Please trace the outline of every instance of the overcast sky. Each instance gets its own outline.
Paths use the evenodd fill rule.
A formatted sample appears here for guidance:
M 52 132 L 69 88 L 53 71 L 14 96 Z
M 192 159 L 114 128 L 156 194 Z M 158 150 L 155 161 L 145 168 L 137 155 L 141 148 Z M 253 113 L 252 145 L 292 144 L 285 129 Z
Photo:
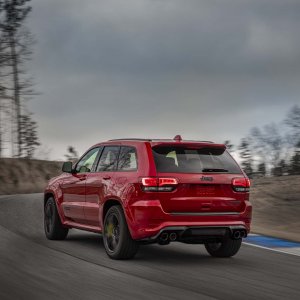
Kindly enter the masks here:
M 281 121 L 291 106 L 300 102 L 300 1 L 280 0 L 120 0 L 50 0 L 32 0 L 33 10 L 27 23 L 37 39 L 30 71 L 34 75 L 37 89 L 42 93 L 28 103 L 39 125 L 39 133 L 44 146 L 52 149 L 50 159 L 62 159 L 68 145 L 73 145 L 81 153 L 94 143 L 108 139 L 123 137 L 136 137 L 173 138 L 177 133 L 188 139 L 206 139 L 222 142 L 227 138 L 236 143 L 249 132 L 251 127 Z

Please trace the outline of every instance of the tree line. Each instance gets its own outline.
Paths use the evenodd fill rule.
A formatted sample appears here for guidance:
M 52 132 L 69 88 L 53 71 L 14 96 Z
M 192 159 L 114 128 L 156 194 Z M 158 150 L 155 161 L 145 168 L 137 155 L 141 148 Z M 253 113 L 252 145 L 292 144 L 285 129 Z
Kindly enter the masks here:
M 31 33 L 26 25 L 26 20 L 31 11 L 30 0 L 0 0 L 0 158 L 3 154 L 4 150 L 11 149 L 11 157 L 23 157 L 32 158 L 36 147 L 40 145 L 37 130 L 37 124 L 33 119 L 32 115 L 27 109 L 26 104 L 29 99 L 36 94 L 34 88 L 33 81 L 26 67 L 26 63 L 31 59 L 32 53 L 32 47 L 35 41 Z
M 261 128 L 257 127 L 252 128 L 246 137 L 242 138 L 238 146 L 233 145 L 230 141 L 224 141 L 229 151 L 237 153 L 241 161 L 241 165 L 243 169 L 249 177 L 265 176 L 300 175 L 300 106 L 296 105 L 290 109 L 285 118 L 281 122 L 268 124 Z

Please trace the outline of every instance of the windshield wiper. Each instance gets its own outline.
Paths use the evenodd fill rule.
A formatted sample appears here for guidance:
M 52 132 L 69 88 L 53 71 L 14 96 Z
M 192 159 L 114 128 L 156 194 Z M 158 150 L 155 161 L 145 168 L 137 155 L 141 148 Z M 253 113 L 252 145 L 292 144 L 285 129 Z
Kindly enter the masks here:
M 213 168 L 205 168 L 201 170 L 203 171 L 201 172 L 228 172 L 228 170 L 227 169 Z

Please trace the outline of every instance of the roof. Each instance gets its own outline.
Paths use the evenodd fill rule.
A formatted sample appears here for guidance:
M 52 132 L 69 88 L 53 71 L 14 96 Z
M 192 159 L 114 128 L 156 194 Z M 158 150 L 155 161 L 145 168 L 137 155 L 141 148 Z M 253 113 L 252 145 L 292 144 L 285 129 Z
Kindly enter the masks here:
M 93 147 L 103 145 L 115 145 L 117 144 L 122 145 L 126 145 L 127 143 L 131 145 L 136 145 L 147 142 L 151 144 L 151 147 L 160 146 L 177 146 L 185 145 L 186 147 L 187 143 L 189 147 L 196 147 L 196 148 L 200 146 L 205 147 L 220 148 L 220 147 L 225 149 L 227 145 L 221 144 L 217 144 L 211 141 L 195 140 L 182 140 L 181 136 L 177 135 L 172 139 L 161 139 L 139 138 L 126 138 L 112 139 L 107 141 L 101 142 L 93 146 Z
M 141 141 L 146 142 L 144 141 L 153 142 L 190 142 L 195 143 L 199 142 L 204 143 L 213 143 L 212 141 L 194 140 L 182 140 L 181 136 L 180 135 L 176 135 L 173 139 L 159 139 L 141 138 L 125 138 L 113 139 L 109 140 L 109 142 L 116 141 Z

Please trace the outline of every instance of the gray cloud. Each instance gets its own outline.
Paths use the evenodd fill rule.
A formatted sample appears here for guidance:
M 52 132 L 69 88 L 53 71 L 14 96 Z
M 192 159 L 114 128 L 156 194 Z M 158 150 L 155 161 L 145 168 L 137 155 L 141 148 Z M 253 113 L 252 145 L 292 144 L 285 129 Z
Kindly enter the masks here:
M 252 126 L 282 119 L 290 106 L 299 102 L 300 56 L 300 5 L 300 1 L 258 0 L 203 0 L 156 0 L 98 1 L 60 0 L 44 1 L 32 0 L 33 10 L 29 24 L 30 28 L 36 35 L 38 42 L 31 68 L 35 74 L 38 87 L 43 94 L 34 100 L 30 104 L 40 125 L 40 132 L 43 142 L 53 148 L 53 157 L 61 157 L 69 143 L 82 151 L 92 143 L 113 137 L 130 136 L 170 137 L 179 133 L 188 138 L 211 139 L 219 141 L 231 139 L 237 142 Z

